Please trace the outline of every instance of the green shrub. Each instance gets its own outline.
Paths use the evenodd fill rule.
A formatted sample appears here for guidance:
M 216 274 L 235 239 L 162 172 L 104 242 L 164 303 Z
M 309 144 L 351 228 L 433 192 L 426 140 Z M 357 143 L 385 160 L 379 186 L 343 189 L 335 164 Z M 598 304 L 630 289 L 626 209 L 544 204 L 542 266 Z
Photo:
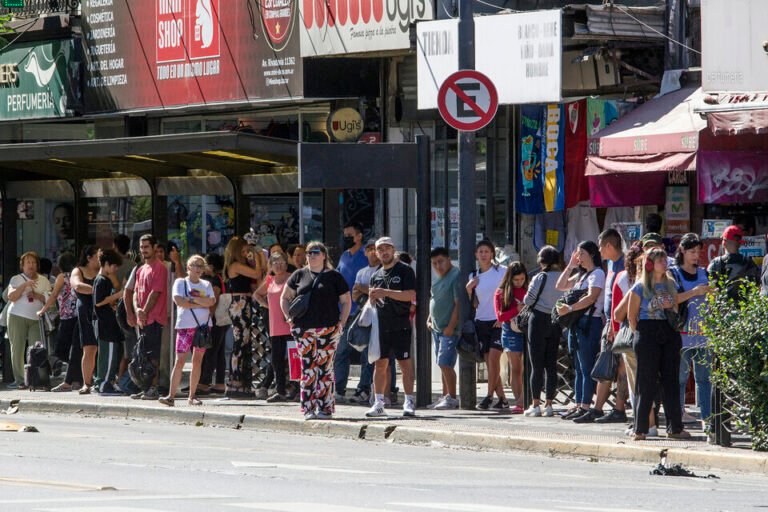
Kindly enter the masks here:
M 748 429 L 752 437 L 752 449 L 768 452 L 768 297 L 761 296 L 758 286 L 750 282 L 741 282 L 739 291 L 740 301 L 729 298 L 723 282 L 707 299 L 703 329 L 718 364 L 713 368 L 712 381 L 730 396 L 737 397 L 739 403 L 744 405 L 749 412 L 744 411 L 735 421 Z

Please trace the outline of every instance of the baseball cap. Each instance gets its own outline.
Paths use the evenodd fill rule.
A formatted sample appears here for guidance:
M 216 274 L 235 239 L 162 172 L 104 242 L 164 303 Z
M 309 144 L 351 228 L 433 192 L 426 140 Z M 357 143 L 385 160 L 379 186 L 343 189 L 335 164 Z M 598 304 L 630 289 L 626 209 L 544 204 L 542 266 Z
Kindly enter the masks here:
M 369 239 L 366 243 L 364 247 L 366 248 L 377 245 L 376 244 L 376 239 Z
M 660 234 L 651 232 L 645 234 L 641 239 L 641 244 L 644 249 L 648 245 L 663 245 L 663 240 Z
M 396 249 L 395 244 L 392 238 L 390 237 L 382 237 L 375 241 L 375 247 L 377 248 L 383 245 L 389 245 Z
M 722 239 L 732 241 L 741 244 L 745 243 L 744 239 L 743 241 L 744 233 L 741 228 L 735 225 L 731 225 L 726 228 L 723 233 Z

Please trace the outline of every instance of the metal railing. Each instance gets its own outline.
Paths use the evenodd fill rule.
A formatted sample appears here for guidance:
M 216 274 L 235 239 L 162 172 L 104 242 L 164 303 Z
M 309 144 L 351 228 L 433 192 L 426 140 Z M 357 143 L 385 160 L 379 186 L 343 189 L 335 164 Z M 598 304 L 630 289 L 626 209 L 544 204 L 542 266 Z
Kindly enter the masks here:
M 18 8 L 0 7 L 0 15 L 14 14 L 20 16 L 34 16 L 53 13 L 72 13 L 78 10 L 80 6 L 80 0 L 24 0 L 24 6 Z
M 734 437 L 738 436 L 743 441 L 750 440 L 751 413 L 749 408 L 740 397 L 733 393 L 729 393 L 720 386 L 715 384 L 712 393 L 712 405 L 710 442 L 720 446 L 732 446 L 734 442 Z M 717 360 L 713 360 L 713 367 L 718 364 Z

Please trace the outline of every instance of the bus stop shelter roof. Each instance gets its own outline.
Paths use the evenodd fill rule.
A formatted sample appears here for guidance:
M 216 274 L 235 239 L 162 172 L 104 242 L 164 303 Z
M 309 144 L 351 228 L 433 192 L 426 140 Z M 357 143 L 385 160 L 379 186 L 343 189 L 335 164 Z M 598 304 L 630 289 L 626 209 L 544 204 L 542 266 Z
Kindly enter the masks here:
M 268 173 L 277 167 L 296 166 L 298 161 L 298 142 L 239 132 L 206 132 L 189 134 L 147 136 L 110 139 L 7 144 L 0 145 L 0 181 L 58 178 L 70 180 L 107 178 L 114 177 L 114 173 L 131 174 L 147 178 L 187 175 L 190 170 L 200 169 L 231 176 Z

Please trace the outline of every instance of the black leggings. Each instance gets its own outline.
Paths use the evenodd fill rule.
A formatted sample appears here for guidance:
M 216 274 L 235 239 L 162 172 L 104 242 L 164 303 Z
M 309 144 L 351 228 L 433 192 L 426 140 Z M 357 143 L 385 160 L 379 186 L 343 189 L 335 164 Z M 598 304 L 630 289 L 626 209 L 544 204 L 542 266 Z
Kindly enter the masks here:
M 668 433 L 677 433 L 683 430 L 679 392 L 679 373 L 682 341 L 679 333 L 675 332 L 666 320 L 639 320 L 638 325 L 638 336 L 634 345 L 637 361 L 637 370 L 635 392 L 635 433 L 648 434 L 648 418 L 658 391 L 658 382 L 660 377 Z
M 530 381 L 532 398 L 536 400 L 540 399 L 542 388 L 546 379 L 546 400 L 553 400 L 556 394 L 558 377 L 557 368 L 557 359 L 559 343 L 561 336 L 561 331 L 559 327 L 552 324 L 550 313 L 534 310 L 528 329 L 528 348 L 531 367 L 531 374 Z
M 272 366 L 276 385 L 276 392 L 282 395 L 286 395 L 286 381 L 287 359 L 287 343 L 292 340 L 292 336 L 288 335 L 270 337 L 271 347 Z
M 59 359 L 66 362 L 70 362 L 70 351 L 73 344 L 79 344 L 79 339 L 78 320 L 76 316 L 71 318 L 60 321 L 56 334 L 54 344 L 54 355 Z
M 78 318 L 76 317 L 70 319 L 61 321 L 57 335 L 56 350 L 57 356 L 59 353 L 59 343 L 63 341 L 59 337 L 64 335 L 61 332 L 71 327 L 70 333 L 68 360 L 69 362 L 64 382 L 70 385 L 76 382 L 83 384 L 82 365 L 82 347 L 80 341 L 80 336 Z
M 226 360 L 225 356 L 226 342 L 226 335 L 231 325 L 225 325 L 223 326 L 214 326 L 211 331 L 212 337 L 212 347 L 205 352 L 201 370 L 200 384 L 205 385 L 211 385 L 214 372 L 216 373 L 216 379 L 215 384 L 224 384 L 225 380 Z

